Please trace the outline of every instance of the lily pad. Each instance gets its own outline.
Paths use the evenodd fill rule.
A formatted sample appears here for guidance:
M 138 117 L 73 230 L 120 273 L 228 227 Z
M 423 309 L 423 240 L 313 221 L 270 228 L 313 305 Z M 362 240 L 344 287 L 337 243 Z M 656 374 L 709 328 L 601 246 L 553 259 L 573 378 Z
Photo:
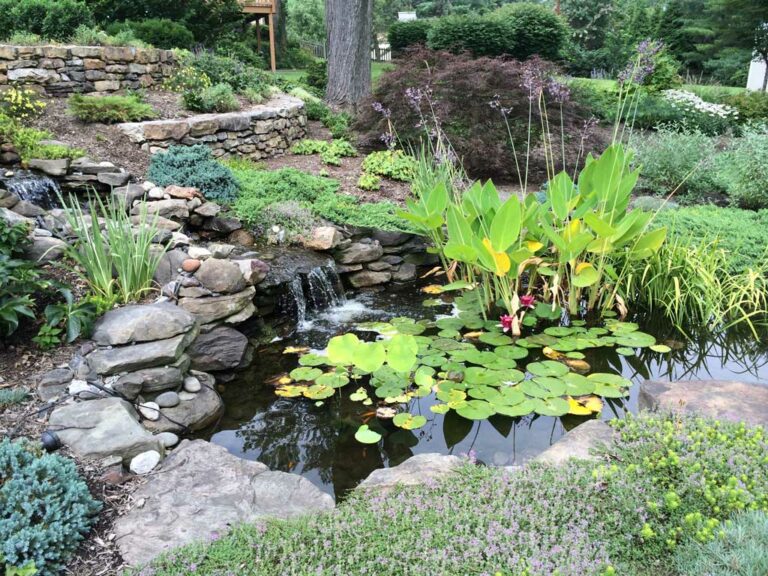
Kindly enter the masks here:
M 628 389 L 618 387 L 600 382 L 595 383 L 594 393 L 595 395 L 608 398 L 621 398 L 627 396 L 629 393 Z
M 419 428 L 425 425 L 427 421 L 426 417 L 419 415 L 413 415 L 409 413 L 398 413 L 393 419 L 394 424 L 399 427 L 407 430 L 411 430 Z
M 318 400 L 327 398 L 333 396 L 335 392 L 335 389 L 329 386 L 325 386 L 321 384 L 315 384 L 310 386 L 303 391 L 303 395 L 308 398 L 314 400 Z
M 419 362 L 423 365 L 434 367 L 439 367 L 445 363 L 446 357 L 442 355 L 435 354 L 431 354 L 420 358 Z
M 341 388 L 349 383 L 349 379 L 346 375 L 337 373 L 327 373 L 322 375 L 315 380 L 316 384 L 326 386 L 333 388 Z
M 504 405 L 494 404 L 494 407 L 497 413 L 503 415 L 510 417 L 518 417 L 525 416 L 533 412 L 536 405 L 534 400 L 527 399 L 519 403 L 512 405 Z
M 479 337 L 479 341 L 494 346 L 503 346 L 508 345 L 512 343 L 512 338 L 503 334 L 486 332 Z
M 501 404 L 509 406 L 515 405 L 525 401 L 526 397 L 523 391 L 517 387 L 510 387 L 506 386 L 499 389 L 499 397 L 494 401 L 494 405 Z
M 379 442 L 382 438 L 381 434 L 370 429 L 368 425 L 364 424 L 360 426 L 355 434 L 355 439 L 359 442 L 366 444 L 374 444 Z
M 630 357 L 635 356 L 635 352 L 634 348 L 626 347 L 618 347 L 615 352 L 623 356 L 627 356 Z
M 430 406 L 430 410 L 434 413 L 439 414 L 445 414 L 450 410 L 450 406 L 447 404 L 435 404 Z
M 588 379 L 602 384 L 606 384 L 617 387 L 632 387 L 632 382 L 628 379 L 617 374 L 603 373 L 594 373 L 587 376 Z
M 299 359 L 299 365 L 304 366 L 312 367 L 324 365 L 328 363 L 328 357 L 318 355 L 318 354 L 311 353 L 303 355 Z
M 617 345 L 625 347 L 634 347 L 639 348 L 648 347 L 654 345 L 656 342 L 655 338 L 651 335 L 638 331 L 634 331 L 621 335 L 617 334 L 615 340 Z
M 546 360 L 541 362 L 534 362 L 527 365 L 526 370 L 530 373 L 536 376 L 550 376 L 559 377 L 563 376 L 569 372 L 569 368 L 562 363 L 550 360 Z
M 275 394 L 282 397 L 297 397 L 302 396 L 304 391 L 308 387 L 297 385 L 284 385 L 276 388 L 275 390 Z
M 552 417 L 562 416 L 568 413 L 570 408 L 569 404 L 564 398 L 549 398 L 547 399 L 538 399 L 534 401 L 534 411 L 538 414 L 545 416 L 554 416 Z
M 312 381 L 318 378 L 323 375 L 323 371 L 317 368 L 305 367 L 301 367 L 295 369 L 291 371 L 290 376 L 293 380 L 298 381 Z
M 580 396 L 590 394 L 595 390 L 595 382 L 582 375 L 574 373 L 569 373 L 562 378 L 566 386 L 566 394 L 573 396 Z
M 565 395 L 567 386 L 563 379 L 555 377 L 544 377 L 537 377 L 533 379 L 533 381 L 547 390 L 548 390 L 552 397 Z
M 498 347 L 492 352 L 501 358 L 516 360 L 522 359 L 527 357 L 529 353 L 527 349 L 519 346 L 501 346 L 503 347 Z
M 350 394 L 349 399 L 355 402 L 363 401 L 368 398 L 368 394 L 365 388 L 359 387 L 354 393 Z
M 482 420 L 486 419 L 495 413 L 495 410 L 491 404 L 483 400 L 469 400 L 463 407 L 456 409 L 456 412 L 465 419 L 474 420 Z
M 664 344 L 655 344 L 657 345 L 650 346 L 650 349 L 655 352 L 660 353 L 667 353 L 671 352 L 671 348 L 668 346 Z
M 525 380 L 518 385 L 521 391 L 522 391 L 528 396 L 535 398 L 547 398 L 551 396 L 550 391 L 545 387 L 539 384 L 532 380 Z
M 492 402 L 501 395 L 498 389 L 489 386 L 481 385 L 476 386 L 472 386 L 468 388 L 467 392 L 470 397 L 477 399 L 485 400 Z
M 467 395 L 464 391 L 457 389 L 451 389 L 447 390 L 439 390 L 436 395 L 437 398 L 442 401 L 447 403 L 454 402 L 458 402 L 466 399 Z

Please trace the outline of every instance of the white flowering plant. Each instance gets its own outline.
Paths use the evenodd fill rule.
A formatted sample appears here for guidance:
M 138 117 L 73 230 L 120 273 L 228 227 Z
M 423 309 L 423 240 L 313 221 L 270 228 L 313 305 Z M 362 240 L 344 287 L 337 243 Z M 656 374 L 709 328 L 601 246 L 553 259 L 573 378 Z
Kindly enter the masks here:
M 683 122 L 690 127 L 712 134 L 722 133 L 729 127 L 736 126 L 740 121 L 738 109 L 729 105 L 709 102 L 689 91 L 676 89 L 663 90 L 663 96 L 668 103 L 682 114 Z

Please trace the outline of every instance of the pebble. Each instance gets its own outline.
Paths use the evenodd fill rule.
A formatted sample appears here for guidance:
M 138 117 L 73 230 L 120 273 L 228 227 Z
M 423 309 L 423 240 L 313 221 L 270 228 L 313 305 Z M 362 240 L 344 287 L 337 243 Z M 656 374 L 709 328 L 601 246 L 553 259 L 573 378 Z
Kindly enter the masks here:
M 139 405 L 139 410 L 142 415 L 148 420 L 155 421 L 159 419 L 160 415 L 160 407 L 157 403 L 153 402 L 147 402 Z
M 68 390 L 69 394 L 85 400 L 90 399 L 95 399 L 101 397 L 102 395 L 101 391 L 97 388 L 88 384 L 85 380 L 73 379 L 69 385 Z
M 147 474 L 157 466 L 161 459 L 160 453 L 154 450 L 150 450 L 139 454 L 132 459 L 129 466 L 130 471 L 138 475 L 142 475 Z
M 187 376 L 184 380 L 183 385 L 184 391 L 191 393 L 195 393 L 199 392 L 202 388 L 202 384 L 200 383 L 199 379 L 193 376 Z
M 150 200 L 159 200 L 163 199 L 164 195 L 164 188 L 156 187 L 150 190 L 149 190 L 147 195 Z
M 230 244 L 216 243 L 208 246 L 213 258 L 220 259 L 224 259 L 228 257 L 234 250 L 234 246 Z
M 193 400 L 196 398 L 197 394 L 184 391 L 183 391 L 179 393 L 179 397 L 181 401 L 188 401 Z
M 194 259 L 190 258 L 183 261 L 181 266 L 183 271 L 189 273 L 193 273 L 200 268 L 201 262 L 199 259 Z
M 173 391 L 168 391 L 160 394 L 155 398 L 155 403 L 161 408 L 170 408 L 176 406 L 180 403 L 179 395 Z
M 190 258 L 202 260 L 203 259 L 209 258 L 212 256 L 211 251 L 203 247 L 199 246 L 190 246 L 187 252 Z
M 156 435 L 157 439 L 162 443 L 165 448 L 169 448 L 175 446 L 179 441 L 179 437 L 175 434 L 171 432 L 163 432 Z

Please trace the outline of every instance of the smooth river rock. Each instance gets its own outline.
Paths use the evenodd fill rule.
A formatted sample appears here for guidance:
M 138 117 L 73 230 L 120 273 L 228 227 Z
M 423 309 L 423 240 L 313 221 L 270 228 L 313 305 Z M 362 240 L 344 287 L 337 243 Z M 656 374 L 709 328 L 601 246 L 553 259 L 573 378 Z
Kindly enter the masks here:
M 128 402 L 115 398 L 106 398 L 64 405 L 55 409 L 50 416 L 49 423 L 50 428 L 57 433 L 61 441 L 81 457 L 90 458 L 102 458 L 117 455 L 126 463 L 135 455 L 150 450 L 156 450 L 162 454 L 164 450 L 162 443 L 139 423 L 137 413 Z
M 195 277 L 200 283 L 204 287 L 213 292 L 230 294 L 242 291 L 246 286 L 245 280 L 239 266 L 233 262 L 224 259 L 220 259 L 215 257 L 203 260 L 199 268 L 195 273 Z
M 375 470 L 357 487 L 361 489 L 389 490 L 399 485 L 408 486 L 414 486 L 441 479 L 455 470 L 462 465 L 463 460 L 457 456 L 432 453 L 418 454 L 409 458 L 397 466 Z
M 139 475 L 145 475 L 152 471 L 159 463 L 161 459 L 160 453 L 154 450 L 143 452 L 135 456 L 130 462 L 129 469 L 132 473 Z
M 114 528 L 117 544 L 124 560 L 134 566 L 147 563 L 163 552 L 196 541 L 205 541 L 225 533 L 231 526 L 268 517 L 285 518 L 333 509 L 334 504 L 332 496 L 322 492 L 309 481 L 297 475 L 270 471 L 264 464 L 235 457 L 224 448 L 202 440 L 184 440 L 133 495 L 133 502 L 142 502 L 117 519 Z
M 688 412 L 708 417 L 736 421 L 743 421 L 753 425 L 768 426 L 768 386 L 760 384 L 753 384 L 735 381 L 708 380 L 667 382 L 647 380 L 640 385 L 639 402 L 640 408 L 651 410 L 667 410 Z
M 218 393 L 211 386 L 203 386 L 201 391 L 189 397 L 187 393 L 179 394 L 180 402 L 177 406 L 162 409 L 157 420 L 143 422 L 146 428 L 154 432 L 171 432 L 178 433 L 201 430 L 216 422 L 224 410 L 224 404 Z
M 131 305 L 111 310 L 95 323 L 92 339 L 99 345 L 119 345 L 137 342 L 143 342 L 168 339 L 191 330 L 195 324 L 195 319 L 194 315 L 168 302 L 148 305 Z
M 614 438 L 614 431 L 608 424 L 600 420 L 589 420 L 571 430 L 546 450 L 533 459 L 533 461 L 547 464 L 560 465 L 570 459 L 593 460 L 597 459 L 593 451 L 601 445 L 610 445 Z

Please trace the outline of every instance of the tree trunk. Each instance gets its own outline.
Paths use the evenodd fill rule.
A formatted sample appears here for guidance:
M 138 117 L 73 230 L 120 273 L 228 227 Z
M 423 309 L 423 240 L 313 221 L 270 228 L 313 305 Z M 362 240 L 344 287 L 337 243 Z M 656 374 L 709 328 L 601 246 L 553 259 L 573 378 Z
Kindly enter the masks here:
M 764 92 L 768 91 L 768 57 L 764 57 L 763 61 L 765 65 L 764 78 L 763 77 L 762 91 Z
M 277 0 L 276 5 L 276 13 L 275 17 L 276 23 L 275 29 L 276 47 L 278 59 L 284 58 L 287 48 L 287 27 L 286 8 L 284 0 Z
M 330 103 L 344 107 L 354 108 L 359 101 L 371 93 L 371 69 L 370 44 L 372 29 L 373 0 L 326 0 L 326 18 L 328 57 L 328 82 L 325 99 Z

